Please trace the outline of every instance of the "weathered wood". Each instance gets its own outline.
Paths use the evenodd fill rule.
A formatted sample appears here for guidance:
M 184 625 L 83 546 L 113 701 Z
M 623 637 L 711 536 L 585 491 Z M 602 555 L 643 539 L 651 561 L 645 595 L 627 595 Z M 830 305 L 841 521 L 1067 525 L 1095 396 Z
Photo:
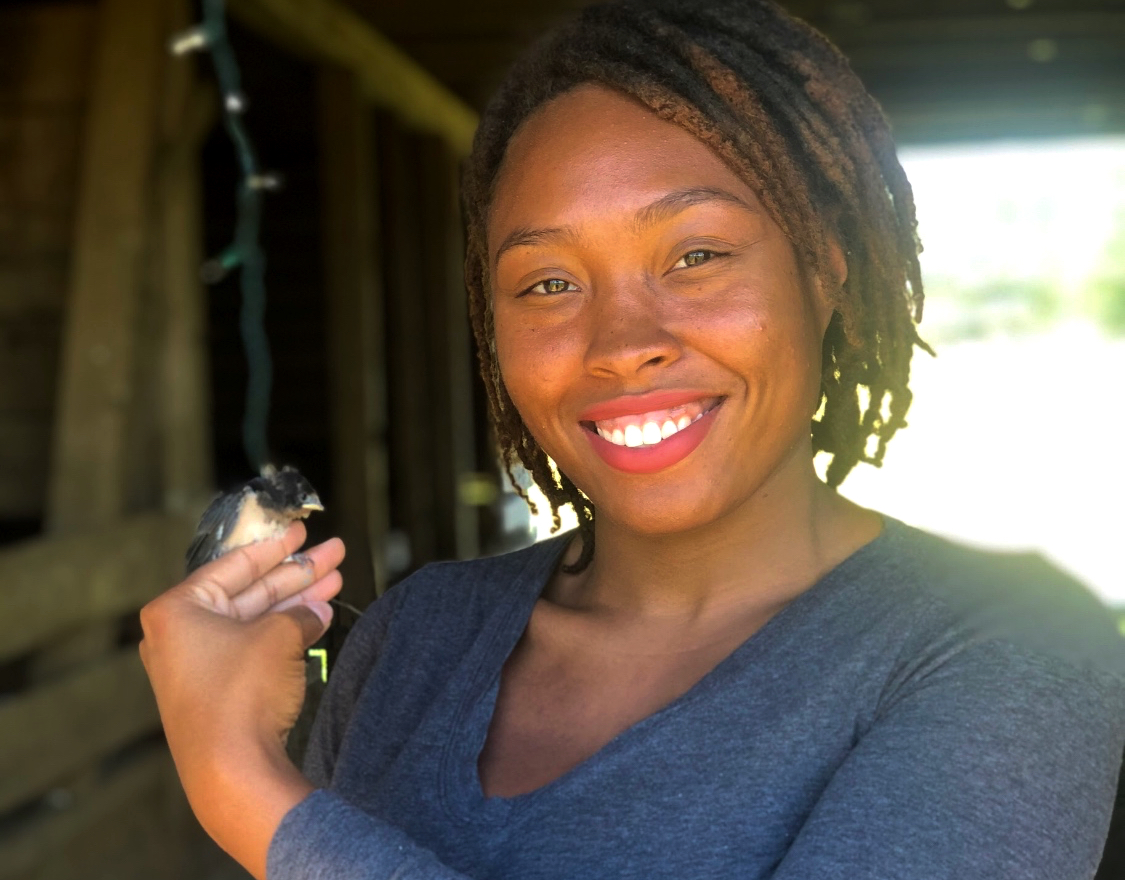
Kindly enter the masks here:
M 130 646 L 69 676 L 7 699 L 0 707 L 0 811 L 8 810 L 39 796 L 74 773 L 159 727 L 159 718 L 152 692 L 135 647 Z
M 48 313 L 30 311 L 22 315 L 3 318 L 0 327 L 0 419 L 13 415 L 38 415 L 48 422 L 53 411 L 52 407 L 59 345 L 57 322 L 51 321 Z
M 332 460 L 333 476 L 331 512 L 349 551 L 341 570 L 344 577 L 343 599 L 361 609 L 376 598 L 377 585 L 385 580 L 382 553 L 386 533 L 387 501 L 385 437 L 386 424 L 382 326 L 383 292 L 376 270 L 375 200 L 373 172 L 374 146 L 370 129 L 370 113 L 363 104 L 358 77 L 349 70 L 325 66 L 319 71 L 320 167 L 330 390 L 332 421 Z
M 388 408 L 395 415 L 389 422 L 388 437 L 392 467 L 390 483 L 392 526 L 409 540 L 409 569 L 439 558 L 435 529 L 433 450 L 440 439 L 434 436 L 431 420 L 431 367 L 427 345 L 426 303 L 423 294 L 423 264 L 430 254 L 422 249 L 420 207 L 419 158 L 415 139 L 386 114 L 380 114 L 377 129 L 380 175 L 382 252 L 394 256 L 385 265 Z
M 192 535 L 196 518 L 192 515 L 147 514 L 128 519 L 114 526 L 57 538 L 40 538 L 0 549 L 0 583 L 3 587 L 4 614 L 0 616 L 0 660 L 15 657 L 82 623 L 106 619 L 136 609 L 181 578 L 183 551 Z
M 456 0 L 416 0 L 414 4 L 389 3 L 378 0 L 350 0 L 350 4 L 387 34 L 412 44 L 427 37 L 437 38 L 441 34 L 454 37 L 466 36 L 499 35 L 518 38 L 523 44 L 569 10 L 576 10 L 588 4 L 588 0 L 544 0 L 534 3 L 523 0 L 491 0 L 487 2 L 467 3 Z
M 0 880 L 71 880 L 75 877 L 132 880 L 187 877 L 180 871 L 182 855 L 163 831 L 169 824 L 186 822 L 186 805 L 169 755 L 164 747 L 153 745 L 112 770 L 97 787 L 55 810 L 38 813 L 0 833 Z
M 203 254 L 201 235 L 202 214 L 200 168 L 196 157 L 170 157 L 161 172 L 159 185 L 161 261 L 162 292 L 165 298 L 163 337 L 160 432 L 163 449 L 163 502 L 166 510 L 177 511 L 187 509 L 213 482 L 210 448 L 210 410 L 205 339 L 205 301 L 197 273 Z
M 445 558 L 472 558 L 479 554 L 478 509 L 466 503 L 460 488 L 475 467 L 472 372 L 475 368 L 471 349 L 466 290 L 463 281 L 464 248 L 458 203 L 458 165 L 441 141 L 426 137 L 420 142 L 422 235 L 428 257 L 423 263 L 424 293 L 427 300 L 427 327 L 426 340 L 432 373 L 431 402 L 432 430 L 437 442 L 433 451 L 435 527 L 438 555 Z
M 74 194 L 80 159 L 81 105 L 51 106 L 46 108 L 12 104 L 0 106 L 0 255 L 3 264 L 34 264 L 39 261 L 63 261 L 67 259 L 72 236 L 75 202 Z
M 373 29 L 361 18 L 336 0 L 231 0 L 231 12 L 251 26 L 316 58 L 331 62 L 357 72 L 369 101 L 394 112 L 411 125 L 439 134 L 446 139 L 459 155 L 468 155 L 477 121 L 476 114 L 392 43 Z
M 10 5 L 0 9 L 0 104 L 53 104 L 81 102 L 86 95 L 91 48 L 91 33 L 96 9 L 88 2 Z
M 71 531 L 113 519 L 124 512 L 126 495 L 126 430 L 133 385 L 138 303 L 143 285 L 144 249 L 149 223 L 149 195 L 154 152 L 157 100 L 164 58 L 163 8 L 146 0 L 105 0 L 100 4 L 80 179 L 71 286 L 68 299 L 54 438 L 48 517 L 52 531 Z
M 67 285 L 83 110 L 89 87 L 90 37 L 95 12 L 88 4 L 7 5 L 0 10 L 0 518 L 35 519 L 42 516 L 45 507 L 47 471 L 59 354 L 59 329 Z
M 31 314 L 54 317 L 61 314 L 67 286 L 67 267 L 63 260 L 22 260 L 0 262 L 0 319 L 7 327 L 7 322 Z
M 39 517 L 44 510 L 51 428 L 48 419 L 39 414 L 8 413 L 0 422 L 0 509 L 6 517 Z
M 160 379 L 157 405 L 161 453 L 162 506 L 171 512 L 191 509 L 213 484 L 210 431 L 210 408 L 205 331 L 205 296 L 197 271 L 203 260 L 201 153 L 203 141 L 219 117 L 215 92 L 199 85 L 189 58 L 171 61 L 165 83 L 160 125 L 161 149 L 157 167 L 157 230 L 154 261 L 155 294 L 162 306 L 161 352 L 156 372 Z M 192 23 L 192 5 L 184 0 L 169 0 L 170 31 L 179 32 Z

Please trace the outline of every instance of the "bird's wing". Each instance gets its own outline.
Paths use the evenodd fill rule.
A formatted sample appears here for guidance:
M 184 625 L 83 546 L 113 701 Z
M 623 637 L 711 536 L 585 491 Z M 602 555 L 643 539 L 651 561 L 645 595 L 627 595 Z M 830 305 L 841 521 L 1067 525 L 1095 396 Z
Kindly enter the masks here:
M 230 534 L 235 527 L 243 500 L 244 489 L 221 495 L 213 501 L 201 516 L 195 535 L 186 553 L 186 571 L 189 575 L 194 570 L 220 556 L 224 551 L 223 542 Z

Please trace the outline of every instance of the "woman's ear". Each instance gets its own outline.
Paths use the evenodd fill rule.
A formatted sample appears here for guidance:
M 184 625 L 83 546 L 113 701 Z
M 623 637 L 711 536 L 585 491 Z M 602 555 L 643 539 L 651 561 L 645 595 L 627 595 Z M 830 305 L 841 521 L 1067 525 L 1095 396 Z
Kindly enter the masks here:
M 829 235 L 827 240 L 828 252 L 828 264 L 817 284 L 817 309 L 821 336 L 826 332 L 830 319 L 842 297 L 842 290 L 848 276 L 847 254 L 836 235 Z

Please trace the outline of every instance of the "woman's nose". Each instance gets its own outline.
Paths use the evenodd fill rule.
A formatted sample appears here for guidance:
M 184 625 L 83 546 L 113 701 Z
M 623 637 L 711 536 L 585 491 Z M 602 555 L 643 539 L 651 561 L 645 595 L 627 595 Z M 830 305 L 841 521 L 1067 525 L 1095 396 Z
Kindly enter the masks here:
M 667 327 L 657 295 L 645 285 L 637 283 L 615 285 L 613 289 L 601 289 L 595 296 L 585 360 L 586 369 L 593 375 L 620 377 L 635 376 L 646 369 L 669 365 L 680 357 L 681 347 L 677 338 Z

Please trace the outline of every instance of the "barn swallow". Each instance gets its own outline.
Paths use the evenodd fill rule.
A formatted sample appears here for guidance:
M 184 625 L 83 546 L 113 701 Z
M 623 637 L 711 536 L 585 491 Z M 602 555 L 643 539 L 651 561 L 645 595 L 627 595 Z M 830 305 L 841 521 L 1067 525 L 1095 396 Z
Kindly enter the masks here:
M 201 566 L 238 547 L 282 536 L 294 520 L 306 518 L 311 512 L 324 510 L 319 497 L 309 482 L 294 467 L 286 466 L 279 471 L 271 465 L 265 465 L 261 475 L 216 498 L 203 513 L 186 555 L 186 570 L 189 574 Z

